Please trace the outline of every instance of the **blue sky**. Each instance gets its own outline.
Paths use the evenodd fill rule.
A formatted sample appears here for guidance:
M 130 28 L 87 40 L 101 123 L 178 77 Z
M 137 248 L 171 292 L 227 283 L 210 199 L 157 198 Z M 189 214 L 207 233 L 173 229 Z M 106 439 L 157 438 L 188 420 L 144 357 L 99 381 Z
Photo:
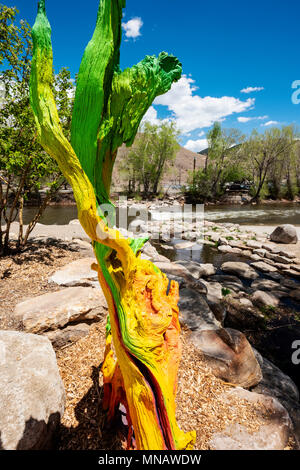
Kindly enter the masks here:
M 146 116 L 153 122 L 160 118 L 174 118 L 182 132 L 182 143 L 195 152 L 205 147 L 205 135 L 215 120 L 221 120 L 224 127 L 236 127 L 249 134 L 254 127 L 262 131 L 274 123 L 286 124 L 293 123 L 300 125 L 300 106 L 292 103 L 292 83 L 300 78 L 299 28 L 300 2 L 295 0 L 227 0 L 216 0 L 212 2 L 195 0 L 183 2 L 179 0 L 127 0 L 124 18 L 124 38 L 121 51 L 121 67 L 125 68 L 143 59 L 146 54 L 157 54 L 163 50 L 175 54 L 183 64 L 183 77 L 166 96 L 158 98 Z M 71 0 L 47 0 L 47 12 L 51 23 L 54 54 L 54 64 L 57 72 L 62 66 L 68 66 L 73 77 L 77 72 L 84 49 L 92 34 L 97 12 L 98 0 L 77 1 Z M 6 5 L 18 7 L 21 18 L 26 18 L 31 25 L 34 21 L 37 5 L 37 0 L 2 0 Z M 240 91 L 249 87 L 264 89 L 246 93 Z

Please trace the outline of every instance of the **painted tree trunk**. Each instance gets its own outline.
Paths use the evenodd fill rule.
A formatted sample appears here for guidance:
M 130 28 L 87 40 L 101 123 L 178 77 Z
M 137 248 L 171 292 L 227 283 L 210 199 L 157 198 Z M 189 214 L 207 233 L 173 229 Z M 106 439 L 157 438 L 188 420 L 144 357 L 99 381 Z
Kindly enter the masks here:
M 109 317 L 107 327 L 107 341 L 103 366 L 104 388 L 104 405 L 109 419 L 113 419 L 121 403 L 126 407 L 129 426 L 128 449 L 135 440 L 137 449 L 191 449 L 195 440 L 195 432 L 183 433 L 177 425 L 175 414 L 175 403 L 177 375 L 181 355 L 180 332 L 178 317 L 178 285 L 173 281 L 169 282 L 165 275 L 149 261 L 140 259 L 140 251 L 146 239 L 124 239 L 117 230 L 110 228 L 104 214 L 106 210 L 114 213 L 114 207 L 109 199 L 113 167 L 119 146 L 132 144 L 142 119 L 155 97 L 168 91 L 173 83 L 181 77 L 181 65 L 176 58 L 163 52 L 157 57 L 147 57 L 139 64 L 122 72 L 119 67 L 119 52 L 121 40 L 121 21 L 125 0 L 101 0 L 94 34 L 85 51 L 79 71 L 72 121 L 71 144 L 63 135 L 52 91 L 53 75 L 53 63 L 50 26 L 47 19 L 44 0 L 39 2 L 38 13 L 32 32 L 34 47 L 31 80 L 31 104 L 35 115 L 40 140 L 44 148 L 58 163 L 64 175 L 72 186 L 78 209 L 78 217 L 83 227 L 92 240 L 97 261 L 94 266 L 109 307 Z

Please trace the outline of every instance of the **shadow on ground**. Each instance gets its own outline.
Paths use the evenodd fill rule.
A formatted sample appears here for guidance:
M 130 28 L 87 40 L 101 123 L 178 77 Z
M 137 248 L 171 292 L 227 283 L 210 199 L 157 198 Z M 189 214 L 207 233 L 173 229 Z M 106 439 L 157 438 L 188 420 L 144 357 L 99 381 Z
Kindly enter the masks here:
M 22 437 L 15 445 L 11 444 L 9 445 L 14 447 L 5 448 L 1 438 L 1 429 L 0 432 L 0 450 L 21 450 L 19 451 L 28 450 L 51 450 L 55 449 L 57 440 L 57 429 L 61 418 L 58 412 L 50 415 L 47 423 L 43 420 L 38 420 L 32 417 L 26 421 L 25 426 Z
M 125 430 L 119 420 L 111 427 L 105 426 L 105 414 L 102 408 L 103 388 L 99 386 L 99 374 L 100 368 L 93 367 L 92 377 L 93 384 L 86 394 L 76 406 L 75 410 L 75 414 L 78 424 L 76 427 L 67 427 L 62 424 L 60 424 L 58 450 L 123 450 L 122 443 L 125 439 Z
M 63 258 L 68 252 L 80 253 L 80 247 L 55 239 L 46 239 L 48 240 L 33 241 L 29 241 L 25 248 L 20 253 L 16 248 L 12 247 L 11 251 L 6 255 L 11 261 L 11 266 L 0 274 L 0 279 L 6 279 L 10 277 L 14 265 L 21 266 L 26 263 L 28 264 L 33 263 L 41 263 L 45 265 L 51 266 L 54 260 L 54 259 Z M 52 251 L 52 247 L 56 249 L 56 251 Z M 57 250 L 60 250 L 58 253 Z

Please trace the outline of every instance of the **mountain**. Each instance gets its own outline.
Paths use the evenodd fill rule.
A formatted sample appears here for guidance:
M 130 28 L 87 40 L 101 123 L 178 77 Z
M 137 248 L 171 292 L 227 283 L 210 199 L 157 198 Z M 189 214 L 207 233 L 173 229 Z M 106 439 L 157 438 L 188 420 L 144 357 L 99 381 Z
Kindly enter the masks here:
M 179 151 L 177 152 L 175 160 L 169 165 L 169 170 L 165 174 L 163 181 L 163 185 L 164 187 L 172 185 L 182 185 L 187 184 L 189 172 L 194 170 L 194 159 L 196 162 L 196 169 L 204 168 L 205 165 L 206 155 L 198 154 L 180 146 Z M 119 170 L 119 162 L 124 162 L 131 149 L 123 145 L 119 150 L 113 176 L 113 181 L 114 189 L 118 190 L 127 185 L 122 176 Z

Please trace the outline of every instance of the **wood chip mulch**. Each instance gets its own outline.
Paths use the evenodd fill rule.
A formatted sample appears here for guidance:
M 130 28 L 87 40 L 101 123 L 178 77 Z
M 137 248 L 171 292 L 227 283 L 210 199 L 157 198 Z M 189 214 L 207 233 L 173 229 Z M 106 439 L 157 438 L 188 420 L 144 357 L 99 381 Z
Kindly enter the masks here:
M 125 431 L 119 421 L 112 430 L 103 427 L 105 418 L 102 412 L 102 378 L 99 366 L 102 362 L 105 343 L 105 321 L 93 325 L 89 335 L 70 347 L 62 350 L 57 353 L 59 367 L 66 391 L 67 402 L 64 416 L 62 420 L 60 446 L 60 450 L 109 450 L 122 449 L 125 441 Z M 258 429 L 263 422 L 264 412 L 261 407 L 236 398 L 231 399 L 232 407 L 223 401 L 221 395 L 232 387 L 216 378 L 204 361 L 188 340 L 189 332 L 182 332 L 183 354 L 178 380 L 177 409 L 177 417 L 180 427 L 186 431 L 195 429 L 197 433 L 197 438 L 195 449 L 202 450 L 209 449 L 209 442 L 214 432 L 223 431 L 228 424 L 238 423 L 244 425 L 250 433 Z

